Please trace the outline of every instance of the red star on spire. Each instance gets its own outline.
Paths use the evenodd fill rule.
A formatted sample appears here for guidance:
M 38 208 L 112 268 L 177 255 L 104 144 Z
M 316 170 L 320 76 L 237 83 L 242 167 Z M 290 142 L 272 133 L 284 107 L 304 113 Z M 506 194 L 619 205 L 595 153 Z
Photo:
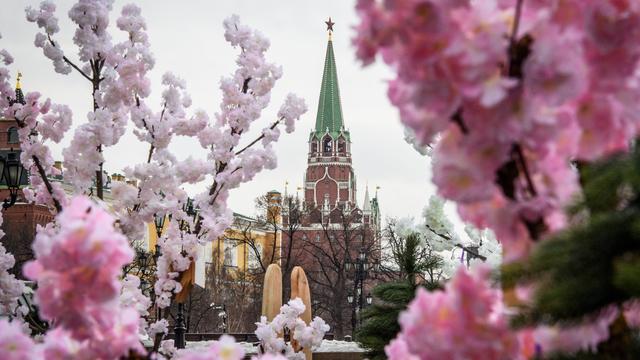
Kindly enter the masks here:
M 332 21 L 330 16 L 328 21 L 325 21 L 325 23 L 327 26 L 327 31 L 333 31 L 333 25 L 336 23 L 332 22 Z

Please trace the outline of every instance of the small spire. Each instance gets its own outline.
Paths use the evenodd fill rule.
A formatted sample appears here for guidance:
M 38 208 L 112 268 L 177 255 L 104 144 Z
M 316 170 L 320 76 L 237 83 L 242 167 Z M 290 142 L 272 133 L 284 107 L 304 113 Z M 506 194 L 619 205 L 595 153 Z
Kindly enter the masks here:
M 16 80 L 15 97 L 15 99 L 10 99 L 9 101 L 10 105 L 12 105 L 18 103 L 24 105 L 26 104 L 25 100 L 24 95 L 21 88 L 21 83 L 22 73 L 18 72 Z
M 364 200 L 363 209 L 362 209 L 364 213 L 370 213 L 371 211 L 371 201 L 369 196 L 368 187 L 368 183 L 366 186 L 365 192 L 365 196 Z
M 21 81 L 20 83 L 22 76 L 23 76 L 21 72 L 19 71 L 17 75 L 16 82 L 16 88 L 14 89 L 18 90 L 21 89 Z

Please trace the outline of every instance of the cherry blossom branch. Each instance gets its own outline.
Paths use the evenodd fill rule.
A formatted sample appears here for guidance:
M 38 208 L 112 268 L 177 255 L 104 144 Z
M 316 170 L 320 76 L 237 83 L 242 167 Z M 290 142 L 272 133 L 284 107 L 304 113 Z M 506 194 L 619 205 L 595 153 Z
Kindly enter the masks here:
M 510 43 L 513 44 L 516 42 L 516 39 L 519 28 L 520 20 L 521 17 L 524 0 L 518 0 L 516 6 L 515 10 L 514 21 L 510 38 Z
M 154 145 L 152 144 L 151 143 L 148 154 L 147 163 L 150 163 L 152 158 L 153 153 L 155 149 Z
M 93 108 L 94 112 L 99 108 L 96 96 L 99 89 L 102 81 L 101 74 L 105 61 L 106 60 L 101 57 L 99 53 L 97 59 L 90 60 L 90 64 L 92 69 L 93 75 L 91 79 L 93 91 L 92 92 L 93 104 Z M 99 199 L 104 199 L 103 190 L 103 168 L 104 162 L 99 163 L 99 168 L 96 172 L 96 194 Z M 102 144 L 97 145 L 97 151 L 102 154 Z
M 32 158 L 38 170 L 38 172 L 45 185 L 47 190 L 51 196 L 52 199 L 57 212 L 59 213 L 63 210 L 61 205 L 54 195 L 52 186 L 48 179 L 46 175 L 46 173 L 40 162 L 40 161 L 37 156 L 33 155 Z
M 537 196 L 537 192 L 534 184 L 531 178 L 528 168 L 526 160 L 524 156 L 522 148 L 519 144 L 515 144 L 513 150 L 517 160 L 520 165 L 520 168 L 525 178 L 529 192 L 533 197 Z
M 240 154 L 257 143 L 259 141 L 265 137 L 265 134 L 263 133 L 246 146 L 240 150 L 235 153 L 235 155 L 239 155 Z M 279 125 L 279 124 L 283 119 L 283 117 L 272 124 L 269 128 L 271 130 L 272 130 Z
M 463 134 L 468 134 L 469 130 L 464 121 L 462 114 L 462 108 L 460 107 L 453 115 L 451 118 L 452 121 L 458 125 L 460 129 Z
M 33 155 L 32 158 L 37 168 L 40 177 L 45 185 L 48 192 L 52 199 L 57 212 L 60 213 L 62 210 L 62 206 L 56 198 L 54 194 L 53 188 L 39 159 L 37 156 Z M 17 125 L 21 128 L 25 128 L 26 126 L 25 121 L 19 119 L 13 115 Z
M 82 76 L 86 78 L 87 80 L 92 81 L 92 79 L 74 63 L 69 59 L 65 56 L 63 54 L 62 58 L 64 61 L 66 63 L 79 72 Z M 51 38 L 50 35 L 47 35 L 48 40 L 53 47 L 57 47 L 55 43 Z
M 88 80 L 91 81 L 91 78 L 74 63 L 65 56 L 63 56 L 63 60 L 69 65 L 79 72 L 80 74 Z

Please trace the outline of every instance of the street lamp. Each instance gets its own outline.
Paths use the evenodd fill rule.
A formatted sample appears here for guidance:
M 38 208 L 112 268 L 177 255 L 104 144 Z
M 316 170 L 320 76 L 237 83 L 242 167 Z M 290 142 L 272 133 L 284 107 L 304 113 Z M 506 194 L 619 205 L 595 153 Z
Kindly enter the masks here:
M 156 233 L 158 238 L 160 238 L 161 237 L 165 221 L 165 217 L 164 214 L 155 214 L 154 216 L 154 220 L 156 228 Z
M 0 180 L 4 177 L 10 194 L 10 198 L 4 200 L 3 209 L 6 209 L 14 205 L 17 199 L 17 195 L 20 188 L 20 182 L 24 169 L 17 157 L 17 153 L 9 153 L 7 160 L 0 161 L 0 165 L 2 172 L 0 175 Z
M 184 316 L 184 305 L 182 302 L 178 302 L 178 311 L 176 319 L 174 326 L 175 344 L 176 349 L 184 349 L 186 346 L 186 340 L 185 338 L 186 328 Z
M 154 222 L 155 224 L 157 237 L 155 247 L 155 252 L 154 256 L 156 260 L 159 258 L 161 254 L 160 255 L 161 250 L 159 244 L 159 240 L 161 237 L 165 222 L 165 215 L 163 214 L 155 214 L 154 217 Z
M 180 220 L 180 230 L 191 233 L 196 233 L 199 231 L 200 219 L 199 213 L 199 209 L 194 204 L 194 200 L 190 198 L 187 198 L 187 202 L 183 204 L 182 210 L 186 213 L 187 216 L 192 217 L 194 225 L 194 231 L 192 232 L 185 220 Z
M 376 263 L 369 263 L 367 252 L 364 247 L 359 250 L 354 262 L 349 261 L 345 262 L 345 269 L 347 272 L 354 271 L 354 282 L 356 294 L 349 293 L 347 296 L 347 301 L 352 307 L 352 328 L 355 332 L 358 323 L 356 314 L 360 314 L 364 306 L 372 304 L 372 299 L 370 293 L 364 298 L 364 283 L 370 272 L 374 272 L 377 271 L 377 267 Z

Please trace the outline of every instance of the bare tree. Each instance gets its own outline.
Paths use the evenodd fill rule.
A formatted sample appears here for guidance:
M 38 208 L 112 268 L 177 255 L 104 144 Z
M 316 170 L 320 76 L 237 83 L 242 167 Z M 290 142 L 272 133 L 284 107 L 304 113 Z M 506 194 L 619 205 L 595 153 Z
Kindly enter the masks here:
M 296 243 L 300 241 L 298 234 L 306 213 L 300 200 L 291 196 L 286 196 L 282 199 L 277 201 L 273 198 L 273 192 L 259 197 L 255 199 L 257 215 L 255 219 L 237 217 L 234 226 L 241 235 L 233 239 L 240 243 L 246 245 L 252 259 L 257 264 L 256 268 L 251 270 L 254 275 L 263 275 L 270 264 L 275 263 L 280 265 L 283 276 L 283 299 L 287 299 L 290 292 L 290 277 L 292 269 L 299 264 L 303 249 Z M 257 235 L 256 230 L 267 233 L 266 238 Z
M 282 231 L 282 243 L 280 264 L 283 275 L 283 299 L 287 299 L 290 297 L 291 285 L 290 283 L 291 273 L 294 267 L 302 264 L 301 260 L 304 254 L 303 246 L 298 246 L 301 241 L 300 231 L 304 220 L 308 214 L 303 204 L 298 197 L 289 196 L 285 196 L 282 203 L 283 218 Z
M 380 258 L 380 251 L 379 242 L 373 229 L 362 223 L 362 213 L 358 210 L 349 211 L 344 209 L 336 208 L 326 216 L 321 229 L 315 236 L 304 238 L 305 262 L 304 266 L 307 271 L 313 297 L 316 301 L 315 307 L 318 314 L 329 320 L 336 338 L 341 338 L 355 326 L 356 307 L 355 301 L 350 305 L 347 301 L 347 294 L 356 294 L 358 285 L 353 277 L 353 272 L 347 270 L 347 263 L 353 264 L 360 252 L 364 252 L 371 262 L 378 262 Z M 366 287 L 370 289 L 374 283 L 370 282 Z
M 220 332 L 221 319 L 217 317 L 217 311 L 209 312 L 210 304 L 224 305 L 227 313 L 226 328 L 227 332 L 253 332 L 255 328 L 255 322 L 259 320 L 261 309 L 262 281 L 265 274 L 259 270 L 243 269 L 226 265 L 214 257 L 214 261 L 210 266 L 210 271 L 207 277 L 207 284 L 206 289 L 210 292 L 209 302 L 199 311 L 204 312 L 201 316 L 205 317 L 205 321 L 215 326 L 211 331 Z M 194 323 L 199 323 L 199 315 L 194 317 Z M 203 327 L 196 328 L 200 331 Z

